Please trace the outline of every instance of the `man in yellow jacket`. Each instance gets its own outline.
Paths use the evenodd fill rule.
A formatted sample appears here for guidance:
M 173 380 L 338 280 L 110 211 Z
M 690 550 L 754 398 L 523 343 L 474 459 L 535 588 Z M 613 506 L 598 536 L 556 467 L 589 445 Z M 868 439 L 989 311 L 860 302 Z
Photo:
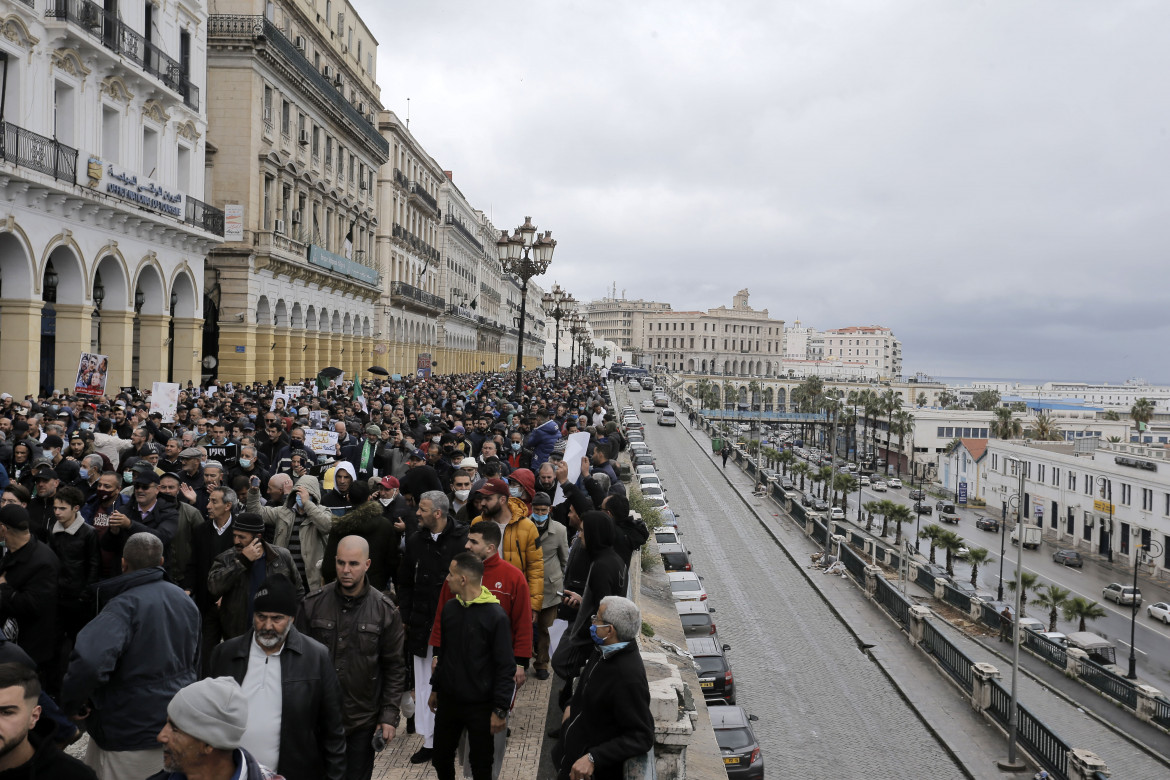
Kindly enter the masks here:
M 524 573 L 529 585 L 531 606 L 534 621 L 539 614 L 543 605 L 544 577 L 543 555 L 538 546 L 539 532 L 529 516 L 528 505 L 520 498 L 511 497 L 507 483 L 499 478 L 490 478 L 478 491 L 484 498 L 481 508 L 482 515 L 474 519 L 473 524 L 481 520 L 492 521 L 501 527 L 502 541 L 498 550 L 499 555 Z

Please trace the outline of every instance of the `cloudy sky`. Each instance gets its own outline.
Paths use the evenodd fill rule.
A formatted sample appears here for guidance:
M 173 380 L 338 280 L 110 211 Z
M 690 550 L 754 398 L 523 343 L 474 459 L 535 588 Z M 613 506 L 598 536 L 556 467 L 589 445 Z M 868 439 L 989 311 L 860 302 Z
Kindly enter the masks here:
M 750 287 L 752 306 L 820 328 L 876 323 L 891 327 L 903 342 L 907 373 L 964 376 L 1170 382 L 1167 259 L 1170 197 L 1169 4 L 1163 0 L 903 0 L 637 1 L 355 0 L 379 41 L 379 78 L 384 106 L 411 118 L 411 130 L 472 202 L 509 229 L 529 215 L 559 243 L 545 286 L 557 280 L 581 301 L 601 297 L 616 282 L 619 296 L 667 301 L 679 310 L 729 305 L 736 289 Z

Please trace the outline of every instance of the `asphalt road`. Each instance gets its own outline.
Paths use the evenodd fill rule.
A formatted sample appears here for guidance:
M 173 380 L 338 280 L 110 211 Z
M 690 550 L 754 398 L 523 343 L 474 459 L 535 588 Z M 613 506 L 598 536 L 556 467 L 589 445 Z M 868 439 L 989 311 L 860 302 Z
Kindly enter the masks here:
M 1106 617 L 1090 622 L 1085 628 L 1109 639 L 1116 645 L 1118 665 L 1124 670 L 1128 666 L 1131 608 L 1102 599 L 1102 589 L 1111 582 L 1132 583 L 1132 574 L 1113 570 L 1086 557 L 1084 569 L 1069 568 L 1051 561 L 1057 546 L 1045 542 L 1039 549 L 1022 551 L 1024 570 L 1039 576 L 1038 586 L 1055 583 L 1077 595 L 1097 601 L 1106 611 Z M 1136 665 L 1139 679 L 1163 690 L 1170 686 L 1170 627 L 1146 616 L 1145 605 L 1169 599 L 1166 589 L 1147 586 L 1143 589 L 1143 601 L 1135 625 Z M 985 547 L 992 553 L 987 561 L 980 566 L 977 583 L 980 590 L 997 594 L 1000 564 L 1000 534 L 975 528 L 975 519 L 981 515 L 996 515 L 998 510 L 969 509 L 959 507 L 960 523 L 953 525 L 939 522 L 937 510 L 931 515 L 922 515 L 919 528 L 934 522 L 958 534 L 972 546 Z M 881 493 L 862 487 L 862 502 L 886 499 L 901 503 L 913 509 L 914 502 L 908 498 L 909 486 Z M 1006 540 L 1003 573 L 1004 580 L 1014 580 L 1016 549 Z M 954 562 L 955 579 L 970 582 L 970 565 L 959 559 Z M 846 519 L 857 522 L 857 492 L 850 493 Z M 1079 626 L 1058 616 L 1056 630 L 1065 633 L 1076 631 Z M 1024 614 L 1048 622 L 1048 613 L 1039 607 L 1028 606 Z M 909 523 L 903 526 L 903 538 L 915 538 L 915 524 Z M 936 551 L 936 563 L 945 566 L 945 552 L 940 549 Z M 924 539 L 921 543 L 921 553 L 925 559 L 929 554 L 929 542 Z M 1014 598 L 1005 581 L 1004 599 L 1010 601 Z M 880 533 L 880 520 L 875 517 L 874 534 Z M 936 500 L 928 495 L 927 502 L 933 506 Z M 1036 589 L 1028 590 L 1030 600 L 1035 595 Z M 886 542 L 893 543 L 893 528 Z M 1009 519 L 1008 535 L 1012 526 Z
M 676 428 L 657 426 L 651 414 L 644 412 L 645 438 L 655 455 L 671 508 L 679 514 L 679 526 L 695 569 L 704 579 L 721 640 L 731 645 L 728 655 L 736 681 L 738 703 L 760 719 L 755 728 L 770 777 L 795 773 L 818 777 L 959 777 L 963 773 L 875 664 L 860 651 L 853 637 L 830 611 L 803 575 L 761 527 L 707 457 L 683 429 L 685 414 Z M 640 401 L 639 395 L 622 392 L 622 400 Z

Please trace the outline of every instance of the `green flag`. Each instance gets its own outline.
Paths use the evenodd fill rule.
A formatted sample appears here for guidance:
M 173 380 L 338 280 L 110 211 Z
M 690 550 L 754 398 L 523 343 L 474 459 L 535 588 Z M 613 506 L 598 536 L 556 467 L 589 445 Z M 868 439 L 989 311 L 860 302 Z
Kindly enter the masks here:
M 352 398 L 360 403 L 365 412 L 367 409 L 367 403 L 362 388 L 360 378 L 354 381 Z

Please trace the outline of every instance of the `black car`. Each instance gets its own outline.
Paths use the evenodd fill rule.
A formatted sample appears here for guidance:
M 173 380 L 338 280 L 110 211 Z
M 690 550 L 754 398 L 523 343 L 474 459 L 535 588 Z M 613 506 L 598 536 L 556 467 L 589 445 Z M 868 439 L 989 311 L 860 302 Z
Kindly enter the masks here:
M 764 780 L 764 762 L 760 746 L 751 726 L 757 717 L 746 713 L 743 708 L 735 705 L 715 705 L 708 708 L 711 721 L 724 763 L 728 778 L 751 780 Z
M 710 702 L 718 703 L 735 704 L 735 689 L 734 678 L 724 652 L 731 648 L 726 644 L 721 645 L 710 637 L 696 637 L 686 639 L 687 650 L 693 657 L 704 699 Z
M 954 503 L 950 501 L 941 500 L 935 503 L 935 509 L 944 514 L 955 514 L 956 512 Z
M 1068 567 L 1083 568 L 1083 559 L 1078 551 L 1067 549 L 1061 549 L 1053 553 L 1053 561 Z
M 810 494 L 806 493 L 801 496 L 801 504 L 805 507 L 812 507 L 816 499 Z
M 998 532 L 1000 528 L 1000 524 L 999 520 L 991 517 L 981 516 L 976 519 L 975 525 L 977 529 Z
M 908 492 L 908 499 L 919 501 L 924 500 L 926 496 L 923 490 L 915 489 Z
M 666 572 L 679 571 L 692 571 L 692 567 L 689 558 L 689 551 L 684 548 L 681 544 L 668 543 L 659 545 L 659 552 Z
M 930 504 L 919 501 L 914 505 L 918 515 L 932 515 L 933 511 L 933 507 Z

